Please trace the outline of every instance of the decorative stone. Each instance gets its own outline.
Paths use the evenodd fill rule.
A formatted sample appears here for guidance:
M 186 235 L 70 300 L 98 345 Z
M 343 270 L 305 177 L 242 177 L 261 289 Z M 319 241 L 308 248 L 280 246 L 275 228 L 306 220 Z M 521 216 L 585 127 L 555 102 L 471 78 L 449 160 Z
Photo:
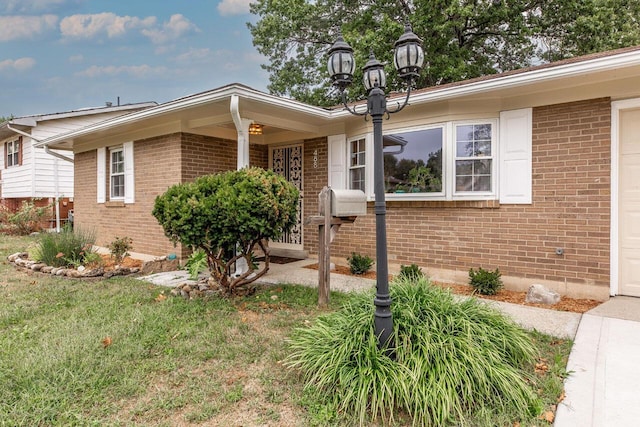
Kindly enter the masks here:
M 69 269 L 66 274 L 68 278 L 69 277 L 74 278 L 78 278 L 82 277 L 82 273 L 78 271 L 73 269 Z
M 67 273 L 67 269 L 64 269 L 63 268 L 59 269 L 56 273 L 55 272 L 56 276 L 65 276 Z
M 182 287 L 183 292 L 184 291 L 187 292 L 191 292 L 192 289 L 190 285 L 186 284 Z
M 175 259 L 173 260 L 167 260 L 165 256 L 154 260 L 143 263 L 142 267 L 140 271 L 144 274 L 150 274 L 160 272 L 170 271 L 174 271 L 178 269 L 179 265 L 179 260 Z
M 7 259 L 10 262 L 14 262 L 15 264 L 16 259 L 21 258 L 28 258 L 28 253 L 24 252 L 18 252 L 8 256 Z
M 16 257 L 15 261 L 14 261 L 16 265 L 24 267 L 25 266 L 27 261 L 19 257 L 17 259 Z
M 534 284 L 529 288 L 526 296 L 525 301 L 529 303 L 534 303 L 550 305 L 557 304 L 560 300 L 560 295 L 556 292 L 550 290 L 544 286 L 539 284 Z
M 42 263 L 35 263 L 30 266 L 31 270 L 36 271 L 41 271 L 45 266 L 46 268 L 46 264 Z
M 57 272 L 61 269 L 57 267 L 53 267 L 50 272 L 52 276 L 53 275 L 57 275 Z
M 50 266 L 46 266 L 44 267 L 41 268 L 43 269 L 39 270 L 43 273 L 51 273 L 54 267 Z
M 84 272 L 86 269 L 86 267 L 81 265 L 77 267 L 77 271 L 80 272 Z
M 189 299 L 189 294 L 190 293 L 186 292 L 184 289 L 180 291 L 181 296 L 186 299 Z
M 86 277 L 96 277 L 104 275 L 104 269 L 102 268 L 97 268 L 95 269 L 86 270 L 83 272 L 83 276 Z

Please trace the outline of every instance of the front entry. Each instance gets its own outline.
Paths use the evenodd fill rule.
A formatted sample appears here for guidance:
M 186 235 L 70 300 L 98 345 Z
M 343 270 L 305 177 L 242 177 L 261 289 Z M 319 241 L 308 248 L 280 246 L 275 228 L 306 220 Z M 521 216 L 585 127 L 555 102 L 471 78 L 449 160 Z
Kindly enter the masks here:
M 303 250 L 303 223 L 302 225 L 303 211 L 303 145 L 296 145 L 275 147 L 270 149 L 270 168 L 275 172 L 283 176 L 300 191 L 300 195 L 297 218 L 297 222 L 291 231 L 282 236 L 280 240 L 270 242 L 270 247 L 279 249 L 294 250 Z
M 640 108 L 621 110 L 619 114 L 620 131 L 619 136 L 619 208 L 618 217 L 619 231 L 618 235 L 619 247 L 619 294 L 640 297 Z

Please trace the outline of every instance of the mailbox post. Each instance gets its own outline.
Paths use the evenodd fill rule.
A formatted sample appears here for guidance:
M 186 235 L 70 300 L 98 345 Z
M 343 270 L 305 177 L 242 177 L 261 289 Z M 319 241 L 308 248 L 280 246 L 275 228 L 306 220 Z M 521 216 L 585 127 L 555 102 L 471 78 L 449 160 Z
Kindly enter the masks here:
M 319 228 L 318 269 L 319 274 L 318 295 L 318 305 L 324 308 L 329 304 L 330 283 L 330 246 L 341 225 L 353 223 L 359 215 L 366 215 L 366 197 L 363 191 L 357 190 L 335 190 L 325 186 L 319 195 L 319 215 L 309 217 L 305 222 L 309 224 L 317 224 Z

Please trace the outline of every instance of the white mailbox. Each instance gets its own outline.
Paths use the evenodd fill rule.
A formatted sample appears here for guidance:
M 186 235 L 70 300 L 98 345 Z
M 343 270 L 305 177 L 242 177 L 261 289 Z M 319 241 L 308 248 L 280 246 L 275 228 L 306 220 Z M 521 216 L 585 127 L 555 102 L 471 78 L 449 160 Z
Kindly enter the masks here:
M 360 190 L 344 190 L 332 189 L 331 202 L 331 215 L 335 217 L 345 217 L 365 215 L 367 211 L 367 205 L 366 196 L 364 192 Z

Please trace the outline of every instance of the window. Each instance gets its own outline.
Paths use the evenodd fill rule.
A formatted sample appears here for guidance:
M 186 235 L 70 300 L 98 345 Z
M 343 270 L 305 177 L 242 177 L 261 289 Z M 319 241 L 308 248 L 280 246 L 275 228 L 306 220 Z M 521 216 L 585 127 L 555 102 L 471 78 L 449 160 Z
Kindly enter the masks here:
M 364 138 L 354 140 L 349 143 L 349 188 L 365 191 L 365 177 L 366 155 L 366 142 Z
M 124 150 L 121 148 L 110 150 L 110 200 L 124 199 L 125 195 L 125 171 Z
M 21 142 L 19 138 L 18 140 L 12 141 L 5 144 L 6 150 L 6 167 L 16 166 L 21 164 L 20 160 L 21 148 Z
M 449 122 L 391 132 L 383 135 L 385 191 L 389 200 L 397 199 L 414 200 L 426 199 L 447 200 L 464 199 L 471 200 L 494 198 L 498 197 L 497 186 L 497 119 L 490 120 Z M 373 177 L 372 142 L 367 138 L 348 141 L 348 150 L 349 160 L 347 168 L 350 188 L 364 189 L 366 180 Z M 370 186 L 365 186 L 369 190 L 367 194 L 372 197 Z
M 455 126 L 455 145 L 456 149 L 455 160 L 455 192 L 492 192 L 492 125 L 488 123 L 482 124 L 467 124 Z
M 443 127 L 436 127 L 427 129 L 383 135 L 385 188 L 386 193 L 402 194 L 407 193 L 442 193 L 443 171 Z

